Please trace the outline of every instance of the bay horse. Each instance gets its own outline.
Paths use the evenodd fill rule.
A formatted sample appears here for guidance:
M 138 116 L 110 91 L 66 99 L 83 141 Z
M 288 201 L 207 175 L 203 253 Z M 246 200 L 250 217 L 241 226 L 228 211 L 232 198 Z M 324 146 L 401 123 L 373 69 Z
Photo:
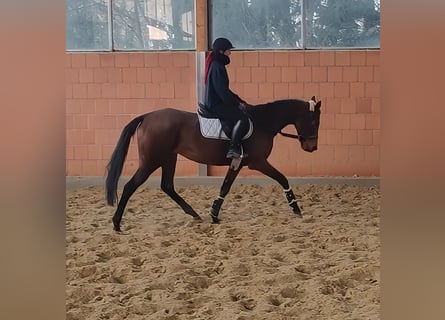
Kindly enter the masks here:
M 253 131 L 250 137 L 243 141 L 243 148 L 249 156 L 242 158 L 238 169 L 230 166 L 232 160 L 225 157 L 230 141 L 205 138 L 201 135 L 199 121 L 197 113 L 170 108 L 162 109 L 141 115 L 135 118 L 124 127 L 107 167 L 107 174 L 105 186 L 107 204 L 111 206 L 115 205 L 117 198 L 118 181 L 122 171 L 132 136 L 137 132 L 137 142 L 139 158 L 139 167 L 131 178 L 125 185 L 115 213 L 112 219 L 115 231 L 121 231 L 120 225 L 125 208 L 129 199 L 139 186 L 143 184 L 156 169 L 162 168 L 161 189 L 179 205 L 185 213 L 197 220 L 203 220 L 194 210 L 174 189 L 174 176 L 178 154 L 198 163 L 220 166 L 229 166 L 227 173 L 221 186 L 219 194 L 212 204 L 210 212 L 213 223 L 220 223 L 218 216 L 224 200 L 242 167 L 246 166 L 250 169 L 258 171 L 278 182 L 283 189 L 289 205 L 297 217 L 302 217 L 297 201 L 286 177 L 270 164 L 267 160 L 272 150 L 274 137 L 279 133 L 285 136 L 298 139 L 303 150 L 309 152 L 317 150 L 321 102 L 312 97 L 309 101 L 297 99 L 280 100 L 264 104 L 246 107 L 245 111 L 253 123 Z M 297 131 L 297 135 L 282 132 L 282 128 L 292 124 Z

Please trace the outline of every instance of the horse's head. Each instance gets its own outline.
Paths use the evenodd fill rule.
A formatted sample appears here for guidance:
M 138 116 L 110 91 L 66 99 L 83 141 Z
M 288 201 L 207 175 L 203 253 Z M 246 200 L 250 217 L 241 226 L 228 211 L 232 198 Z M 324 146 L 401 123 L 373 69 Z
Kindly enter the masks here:
M 302 149 L 308 152 L 312 152 L 317 150 L 318 138 L 318 132 L 320 121 L 320 113 L 321 101 L 317 102 L 314 95 L 306 104 L 308 106 L 297 120 L 295 124 L 296 129 L 298 133 L 298 138 L 301 144 Z

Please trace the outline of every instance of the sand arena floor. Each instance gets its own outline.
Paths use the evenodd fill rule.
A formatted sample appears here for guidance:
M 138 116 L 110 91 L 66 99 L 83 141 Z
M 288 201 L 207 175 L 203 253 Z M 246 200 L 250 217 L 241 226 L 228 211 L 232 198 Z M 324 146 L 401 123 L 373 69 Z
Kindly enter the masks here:
M 220 186 L 180 186 L 175 188 L 205 220 L 200 223 L 195 222 L 158 188 L 140 187 L 130 200 L 122 221 L 123 234 L 116 234 L 112 229 L 111 219 L 115 208 L 106 206 L 102 186 L 68 188 L 66 194 L 66 289 L 67 319 L 232 319 L 237 320 L 324 319 L 334 320 L 361 319 L 379 319 L 380 289 L 380 192 L 378 187 L 366 186 L 319 184 L 292 186 L 304 214 L 303 220 L 296 218 L 287 204 L 281 188 L 276 185 L 234 185 L 223 206 L 221 213 L 222 224 L 212 225 L 208 213 L 213 200 L 218 194 Z

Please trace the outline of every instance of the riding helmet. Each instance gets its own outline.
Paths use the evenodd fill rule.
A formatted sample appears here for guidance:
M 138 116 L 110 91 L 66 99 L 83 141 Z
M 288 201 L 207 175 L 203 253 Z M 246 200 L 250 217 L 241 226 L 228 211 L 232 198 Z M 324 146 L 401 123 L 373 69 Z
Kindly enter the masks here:
M 234 48 L 234 47 L 230 41 L 228 39 L 224 38 L 219 38 L 215 39 L 212 46 L 212 50 L 215 52 L 219 52 L 221 50 L 226 51 L 226 50 Z

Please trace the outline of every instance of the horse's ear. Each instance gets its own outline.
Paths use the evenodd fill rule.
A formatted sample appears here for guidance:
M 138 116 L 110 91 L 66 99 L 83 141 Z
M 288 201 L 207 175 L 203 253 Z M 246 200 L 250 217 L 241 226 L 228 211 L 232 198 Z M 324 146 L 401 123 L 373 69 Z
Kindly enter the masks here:
M 315 102 L 316 102 L 316 100 L 315 96 L 312 96 L 311 100 Z
M 321 107 L 321 100 L 317 102 L 315 106 L 316 109 L 320 109 Z

